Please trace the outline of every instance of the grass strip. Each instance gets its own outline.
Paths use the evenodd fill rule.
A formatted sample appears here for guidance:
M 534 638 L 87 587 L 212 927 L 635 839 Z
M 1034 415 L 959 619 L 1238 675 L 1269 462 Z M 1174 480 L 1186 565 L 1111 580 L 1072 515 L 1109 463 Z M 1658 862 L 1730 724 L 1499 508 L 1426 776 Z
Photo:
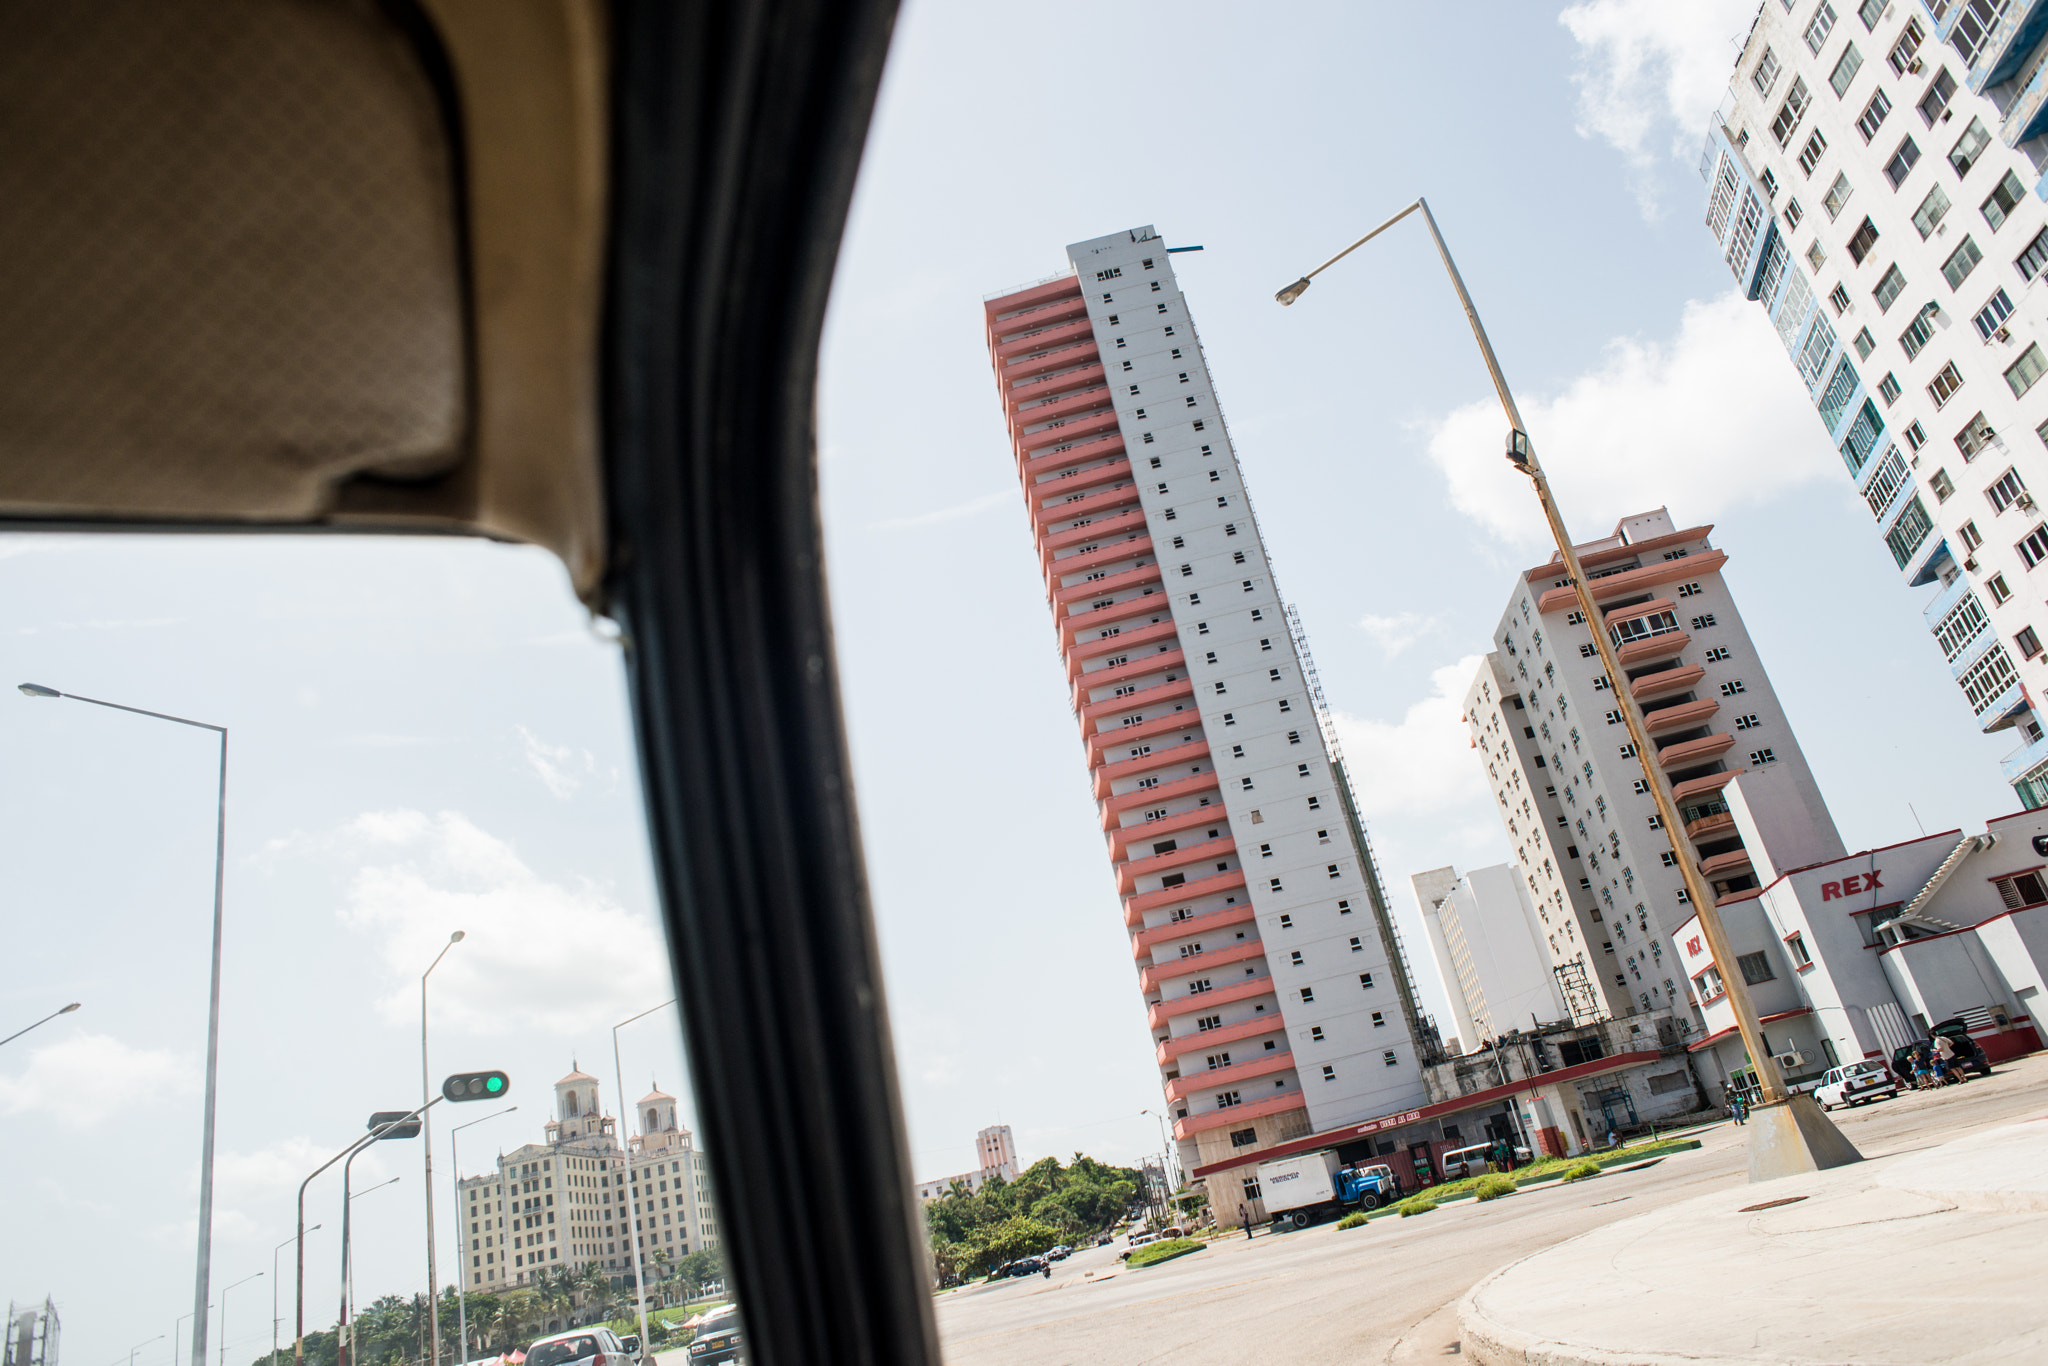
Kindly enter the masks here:
M 1204 1244 L 1192 1239 L 1179 1238 L 1159 1241 L 1144 1246 L 1129 1255 L 1126 1265 L 1132 1269 L 1137 1269 L 1189 1254 L 1203 1249 Z

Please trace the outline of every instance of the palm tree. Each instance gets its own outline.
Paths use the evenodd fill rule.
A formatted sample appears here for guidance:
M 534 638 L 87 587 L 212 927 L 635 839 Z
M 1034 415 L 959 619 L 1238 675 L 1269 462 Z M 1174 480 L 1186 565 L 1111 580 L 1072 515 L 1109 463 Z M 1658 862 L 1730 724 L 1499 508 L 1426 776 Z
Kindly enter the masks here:
M 588 1297 L 598 1320 L 608 1319 L 615 1292 L 610 1279 L 598 1261 L 591 1260 L 580 1271 L 580 1287 Z

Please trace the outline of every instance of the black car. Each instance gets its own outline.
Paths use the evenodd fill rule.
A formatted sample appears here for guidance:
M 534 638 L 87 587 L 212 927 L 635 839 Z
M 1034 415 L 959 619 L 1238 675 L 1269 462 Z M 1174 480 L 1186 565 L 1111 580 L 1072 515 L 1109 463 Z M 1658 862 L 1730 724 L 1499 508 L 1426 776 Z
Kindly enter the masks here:
M 1891 1069 L 1903 1085 L 1910 1086 L 1914 1084 L 1913 1053 L 1924 1049 L 1934 1056 L 1933 1038 L 1922 1038 L 1894 1051 L 1890 1061 Z M 1981 1049 L 1965 1037 L 1961 1039 L 1945 1034 L 1955 1051 L 1957 1060 L 1967 1069 L 1981 1077 L 1990 1075 L 1990 1066 Z
M 1991 1075 L 1990 1062 L 1982 1047 L 1970 1037 L 1967 1026 L 1961 1018 L 1952 1018 L 1933 1025 L 1930 1031 L 1932 1035 L 1947 1038 L 1959 1058 L 1972 1072 L 1981 1077 Z
M 740 1360 L 743 1348 L 741 1325 L 736 1306 L 728 1305 L 712 1311 L 698 1328 L 688 1347 L 689 1366 L 719 1366 Z

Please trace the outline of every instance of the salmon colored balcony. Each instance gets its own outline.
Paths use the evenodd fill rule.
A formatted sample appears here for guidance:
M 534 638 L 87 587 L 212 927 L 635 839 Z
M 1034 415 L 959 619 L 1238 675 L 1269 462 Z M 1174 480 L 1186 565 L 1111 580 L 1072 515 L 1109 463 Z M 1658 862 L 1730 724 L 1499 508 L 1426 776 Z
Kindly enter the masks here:
M 1676 615 L 1676 605 L 1670 598 L 1657 598 L 1649 601 L 1634 603 L 1624 607 L 1603 608 L 1603 619 L 1623 621 L 1660 612 L 1670 612 Z
M 1284 1030 L 1284 1021 L 1275 1013 L 1269 1012 L 1238 1023 L 1210 1030 L 1200 1030 L 1169 1038 L 1156 1044 L 1155 1056 L 1159 1065 L 1166 1066 L 1175 1058 L 1184 1054 Z
M 1736 849 L 1703 860 L 1700 866 L 1701 875 L 1711 879 L 1752 867 L 1752 860 L 1746 849 Z
M 1141 930 L 1132 936 L 1133 958 L 1142 961 L 1149 958 L 1151 947 L 1158 943 L 1197 934 L 1212 933 L 1252 920 L 1257 912 L 1249 903 L 1227 907 L 1201 916 L 1195 916 Z
M 1016 436 L 1016 442 L 1023 459 L 1030 461 L 1034 453 L 1048 447 L 1070 442 L 1078 442 L 1078 438 L 1094 436 L 1118 428 L 1118 418 L 1113 408 L 1105 407 L 1098 413 L 1072 419 L 1044 429 Z M 1013 431 L 1046 418 L 1039 416 L 1029 416 L 1029 422 L 1012 423 Z M 1061 457 L 1071 463 L 1069 451 Z
M 1083 483 L 1079 476 L 1073 481 L 1055 481 L 1050 485 L 1041 485 L 1030 491 L 1034 497 L 1043 489 L 1061 494 L 1060 501 L 1037 504 L 1030 509 L 1035 529 L 1080 516 L 1092 515 L 1127 504 L 1136 504 L 1141 496 L 1138 488 L 1130 478 L 1128 461 L 1101 469 L 1115 471 L 1111 476 Z M 1092 492 L 1080 492 L 1112 479 L 1116 481 L 1108 488 L 1097 488 Z
M 1717 792 L 1741 774 L 1732 771 L 1706 775 L 1673 785 L 1673 799 L 1679 803 L 1710 793 Z
M 1682 631 L 1676 631 L 1631 642 L 1619 648 L 1616 652 L 1619 663 L 1624 668 L 1673 656 L 1682 652 L 1690 645 L 1690 635 Z
M 1241 1126 L 1255 1119 L 1296 1109 L 1306 1110 L 1306 1100 L 1298 1089 L 1290 1088 L 1284 1091 L 1276 1091 L 1268 1099 L 1197 1114 L 1174 1120 L 1173 1131 L 1176 1140 L 1186 1140 L 1198 1133 L 1218 1128 Z
M 1084 695 L 1089 691 L 1164 668 L 1183 666 L 1185 659 L 1184 651 L 1178 648 L 1155 649 L 1151 652 L 1134 656 L 1126 663 L 1085 673 L 1077 681 L 1076 696 L 1081 699 L 1076 705 L 1124 705 L 1127 697 L 1135 697 L 1135 693 L 1119 698 L 1104 699 L 1104 703 L 1088 704 Z
M 1733 832 L 1736 820 L 1731 812 L 1723 811 L 1700 818 L 1687 824 L 1685 830 L 1688 837 L 1696 841 L 1712 839 L 1726 832 Z
M 1084 722 L 1096 719 L 1103 715 L 1134 708 L 1147 709 L 1193 695 L 1192 679 L 1183 677 L 1092 703 L 1083 701 L 1079 708 L 1081 718 Z M 1183 710 L 1194 710 L 1184 705 Z
M 1162 854 L 1144 856 L 1127 860 L 1116 867 L 1119 893 L 1127 895 L 1133 893 L 1138 877 L 1164 873 L 1189 864 L 1211 861 L 1236 852 L 1235 839 L 1226 835 L 1218 838 L 1180 847 Z
M 1243 887 L 1246 881 L 1242 868 L 1214 873 L 1157 891 L 1138 894 L 1125 899 L 1125 921 L 1127 929 L 1142 925 L 1144 912 L 1158 907 Z
M 1062 586 L 1083 587 L 1102 580 L 1083 579 L 1077 584 L 1063 585 L 1058 581 L 1140 556 L 1150 557 L 1153 552 L 1153 542 L 1149 534 L 1132 535 L 1124 531 L 1124 539 L 1098 545 L 1095 549 L 1050 562 L 1045 569 L 1048 590 L 1052 591 Z
M 1095 794 L 1099 802 L 1110 796 L 1113 783 L 1122 778 L 1144 773 L 1158 768 L 1200 759 L 1208 755 L 1209 747 L 1206 739 L 1197 739 L 1184 744 L 1154 748 L 1152 753 L 1107 764 L 1095 771 Z
M 1219 987 L 1207 992 L 1180 996 L 1153 1003 L 1148 1009 L 1148 1026 L 1155 1030 L 1165 1028 L 1169 1020 L 1208 1011 L 1231 1002 L 1273 995 L 1276 986 L 1270 976 L 1244 978 L 1229 986 Z M 1279 1011 L 1275 1008 L 1269 1012 L 1275 1028 L 1284 1027 Z
M 1675 691 L 1684 690 L 1699 682 L 1705 672 L 1702 666 L 1694 665 L 1666 670 L 1637 679 L 1631 686 L 1631 694 L 1636 700 L 1641 701 Z
M 1110 392 L 1107 385 L 1098 381 L 1093 385 L 1054 397 L 1030 407 L 1013 410 L 1009 419 L 1012 429 L 1020 432 L 1025 428 L 1041 423 L 1085 413 L 1092 413 L 1110 403 Z
M 1720 733 L 1666 747 L 1658 753 L 1658 763 L 1667 770 L 1707 760 L 1726 752 L 1736 742 L 1732 734 Z
M 1099 359 L 1100 351 L 1092 335 L 1090 338 L 1048 351 L 1037 352 L 1005 362 L 1002 367 L 1000 383 L 1012 384 L 1089 360 Z
M 1097 580 L 1089 581 L 1055 590 L 1052 595 L 1053 602 L 1062 605 L 1104 594 L 1163 580 L 1163 570 L 1155 563 Z
M 1125 451 L 1120 430 L 1113 433 L 1091 437 L 1025 460 L 1022 472 L 1034 489 L 1044 488 L 1051 482 L 1040 477 L 1067 467 Z M 1086 480 L 1089 475 L 1075 475 L 1076 480 Z
M 1146 821 L 1127 826 L 1121 826 L 1108 833 L 1109 850 L 1112 861 L 1125 859 L 1132 847 L 1153 842 L 1181 830 L 1202 826 L 1217 826 L 1227 819 L 1222 808 L 1196 808 L 1154 821 Z
M 1008 340 L 996 342 L 992 352 L 998 362 L 1051 347 L 1083 339 L 1094 339 L 1092 324 L 1084 314 L 1071 321 L 1055 321 L 1049 318 L 1042 324 L 1035 324 L 1036 329 L 1025 334 L 1014 335 Z
M 1649 734 L 1656 735 L 1704 723 L 1718 712 L 1718 701 L 1708 698 L 1648 712 L 1645 716 L 1645 729 Z
M 1163 592 L 1153 591 L 1111 603 L 1101 608 L 1087 607 L 1058 618 L 1063 649 L 1087 648 L 1101 639 L 1100 632 L 1143 617 L 1145 626 L 1168 624 L 1170 620 L 1170 602 Z
M 1148 993 L 1158 989 L 1163 982 L 1200 974 L 1220 967 L 1264 957 L 1264 944 L 1256 938 L 1241 941 L 1234 940 L 1217 949 L 1142 966 L 1140 970 L 1141 989 Z
M 1110 636 L 1095 636 L 1067 645 L 1066 653 L 1070 685 L 1078 685 L 1081 679 L 1092 676 L 1083 666 L 1113 657 L 1120 653 L 1154 647 L 1149 653 L 1158 653 L 1157 645 L 1165 645 L 1169 651 L 1180 648 L 1176 625 L 1171 619 L 1141 624 L 1126 630 L 1118 629 Z M 1107 706 L 1111 703 L 1089 703 L 1084 700 L 1075 704 L 1085 709 L 1090 706 Z
M 1061 531 L 1042 534 L 1039 539 L 1039 547 L 1043 563 L 1055 551 L 1113 535 L 1128 530 L 1145 528 L 1145 519 L 1142 510 L 1134 507 L 1128 511 L 1094 519 L 1087 525 L 1074 527 Z
M 1613 600 L 1649 588 L 1701 577 L 1719 571 L 1726 562 L 1726 553 L 1713 550 L 1668 561 L 1661 561 L 1589 582 L 1589 587 L 1596 603 Z M 1539 610 L 1545 614 L 1577 606 L 1576 590 L 1568 586 L 1546 590 L 1539 599 Z M 1537 575 L 1538 579 L 1561 572 L 1561 566 L 1553 565 Z
M 1161 735 L 1179 732 L 1190 732 L 1201 727 L 1199 711 L 1191 707 L 1176 711 L 1168 711 L 1129 726 L 1120 726 L 1113 730 L 1087 731 L 1084 737 L 1089 750 L 1088 768 L 1093 769 L 1109 763 L 1115 751 L 1121 747 Z
M 1185 1074 L 1167 1083 L 1164 1093 L 1169 1100 L 1179 1101 L 1192 1094 L 1215 1089 L 1227 1089 L 1239 1082 L 1291 1069 L 1296 1065 L 1290 1050 L 1276 1050 L 1252 1055 L 1224 1066 Z M 1238 1106 L 1220 1113 L 1234 1113 Z
M 1133 808 L 1152 805 L 1178 797 L 1198 794 L 1204 791 L 1219 789 L 1219 776 L 1212 768 L 1169 782 L 1162 782 L 1156 787 L 1138 789 L 1101 800 L 1101 817 L 1104 831 L 1114 828 L 1118 814 Z M 1223 807 L 1219 799 L 1211 809 L 1219 817 L 1223 815 Z
M 1004 394 L 1006 412 L 1014 416 L 1022 411 L 1025 404 L 1039 404 L 1049 396 L 1071 390 L 1077 391 L 1102 385 L 1105 371 L 1099 361 L 1076 369 L 1050 375 L 1018 385 Z M 1032 408 L 1034 415 L 1039 409 Z
M 1065 272 L 1050 279 L 1018 289 L 1008 294 L 990 297 L 984 300 L 985 318 L 994 326 L 1002 314 L 1020 312 L 1071 298 L 1078 300 L 1083 298 L 1082 283 L 1077 273 Z

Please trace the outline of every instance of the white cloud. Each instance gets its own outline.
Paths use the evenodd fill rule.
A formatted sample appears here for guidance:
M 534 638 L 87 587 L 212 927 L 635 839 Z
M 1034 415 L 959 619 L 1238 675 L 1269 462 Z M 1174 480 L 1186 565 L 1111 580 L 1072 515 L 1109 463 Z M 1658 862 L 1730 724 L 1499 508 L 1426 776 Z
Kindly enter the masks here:
M 522 726 L 518 726 L 526 761 L 553 796 L 566 801 L 581 788 L 585 776 L 595 772 L 595 757 L 587 750 L 578 751 L 569 746 L 553 746 L 546 743 Z
M 431 1005 L 435 1026 L 495 1037 L 528 1033 L 563 1038 L 603 1028 L 617 1019 L 621 1004 L 664 999 L 670 987 L 665 939 L 651 914 L 628 910 L 596 884 L 565 885 L 542 878 L 508 845 L 455 812 L 426 813 L 404 809 L 364 813 L 328 836 L 275 842 L 268 856 L 316 855 L 355 862 L 337 918 L 371 943 L 392 974 L 392 990 L 376 1004 L 387 1020 L 409 1024 L 417 1020 L 419 974 L 459 928 L 467 936 L 435 969 Z
M 1358 624 L 1381 648 L 1387 657 L 1391 658 L 1398 655 L 1422 636 L 1436 632 L 1440 627 L 1440 620 L 1435 616 L 1405 611 L 1391 616 L 1367 615 Z
M 1682 526 L 1708 520 L 1746 503 L 1764 503 L 1791 488 L 1837 472 L 1821 426 L 1762 309 L 1733 292 L 1713 301 L 1687 303 L 1676 338 L 1665 344 L 1626 337 L 1611 341 L 1598 368 L 1573 380 L 1562 393 L 1522 398 L 1523 416 L 1574 536 L 1582 540 L 1605 536 L 1620 516 L 1668 505 Z M 1545 553 L 1551 542 L 1528 484 L 1502 457 L 1506 420 L 1490 397 L 1459 408 L 1436 424 L 1429 438 L 1429 453 L 1449 481 L 1452 504 L 1498 539 Z
M 1564 9 L 1558 19 L 1580 44 L 1580 63 L 1572 78 L 1579 92 L 1577 129 L 1582 136 L 1598 136 L 1620 150 L 1630 166 L 1638 202 L 1646 218 L 1657 216 L 1651 172 L 1662 155 L 1688 157 L 1698 151 L 1710 114 L 1717 108 L 1730 81 L 1733 65 L 1757 8 L 1758 0 L 1587 0 Z
M 870 523 L 867 530 L 880 531 L 902 530 L 937 524 L 972 516 L 1016 497 L 1015 490 L 1005 490 L 981 496 L 963 503 L 925 513 Z
M 82 1032 L 32 1050 L 21 1074 L 0 1077 L 0 1114 L 44 1114 L 69 1126 L 83 1128 L 129 1113 L 156 1097 L 196 1094 L 197 1068 L 190 1057 L 168 1050 L 135 1047 L 106 1034 Z
M 1408 817 L 1446 811 L 1487 795 L 1481 765 L 1473 759 L 1467 727 L 1459 720 L 1464 696 L 1482 663 L 1482 656 L 1474 654 L 1430 672 L 1431 694 L 1411 705 L 1398 723 L 1337 714 L 1334 718 L 1363 817 L 1394 816 Z

